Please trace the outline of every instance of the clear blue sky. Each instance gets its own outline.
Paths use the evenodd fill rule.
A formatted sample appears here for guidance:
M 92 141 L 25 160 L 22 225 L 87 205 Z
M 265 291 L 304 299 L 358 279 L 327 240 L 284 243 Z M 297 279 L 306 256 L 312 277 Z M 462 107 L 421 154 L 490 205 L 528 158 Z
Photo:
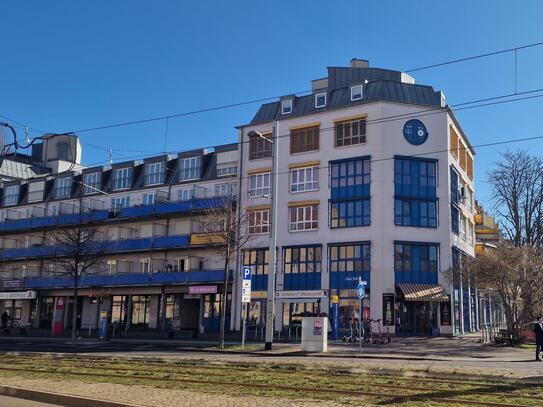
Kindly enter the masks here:
M 406 69 L 534 42 L 543 41 L 543 1 L 387 1 L 148 1 L 2 0 L 0 4 L 0 38 L 2 61 L 0 65 L 0 114 L 46 131 L 60 132 L 180 112 L 309 89 L 311 79 L 326 76 L 326 66 L 345 66 L 352 57 L 370 59 L 370 66 L 397 69 Z M 417 82 L 442 90 L 451 104 L 504 94 L 514 90 L 514 57 L 510 54 L 414 73 Z M 503 139 L 542 135 L 543 99 L 526 101 L 458 112 L 458 116 L 472 143 L 477 144 Z M 167 147 L 169 151 L 236 141 L 235 125 L 249 122 L 258 106 L 252 105 L 170 120 Z M 148 124 L 80 134 L 83 142 L 113 148 L 115 161 L 144 152 L 161 152 L 164 148 L 165 122 Z M 518 56 L 518 91 L 543 87 L 543 46 L 520 52 Z M 478 149 L 476 160 L 478 198 L 486 203 L 489 189 L 483 183 L 487 169 L 506 146 Z M 84 144 L 84 163 L 91 164 L 108 159 L 105 151 Z M 513 144 L 510 148 L 527 148 L 540 155 L 543 141 Z

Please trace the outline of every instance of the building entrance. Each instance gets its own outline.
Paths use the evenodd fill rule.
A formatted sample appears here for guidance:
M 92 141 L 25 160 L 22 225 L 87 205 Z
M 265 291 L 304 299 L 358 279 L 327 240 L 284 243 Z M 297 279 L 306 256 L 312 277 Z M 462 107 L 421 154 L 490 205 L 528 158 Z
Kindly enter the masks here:
M 404 301 L 400 303 L 400 322 L 399 333 L 405 335 L 413 335 L 430 336 L 438 334 L 437 327 L 437 311 L 439 303 L 435 302 Z

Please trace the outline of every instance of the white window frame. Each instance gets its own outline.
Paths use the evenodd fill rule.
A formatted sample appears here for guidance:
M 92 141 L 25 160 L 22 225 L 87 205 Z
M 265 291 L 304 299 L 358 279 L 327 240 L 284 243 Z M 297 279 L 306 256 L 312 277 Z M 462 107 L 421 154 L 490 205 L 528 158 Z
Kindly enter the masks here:
M 97 193 L 101 186 L 101 178 L 102 172 L 95 172 L 83 174 L 83 194 L 86 195 Z
M 259 234 L 268 234 L 270 226 L 270 209 L 261 209 L 257 210 L 248 210 L 248 232 L 250 235 Z
M 350 90 L 351 92 L 351 101 L 355 101 L 360 100 L 363 98 L 363 86 L 361 83 L 360 85 L 352 86 Z M 360 97 L 355 97 L 359 92 Z
M 322 92 L 315 95 L 315 108 L 321 108 L 326 106 L 327 100 L 327 94 L 326 92 Z M 318 101 L 319 97 L 321 97 L 324 96 L 324 103 L 319 105 Z
M 249 196 L 253 198 L 258 197 L 263 197 L 271 194 L 271 172 L 264 172 L 262 173 L 251 174 L 248 179 L 248 192 Z
M 156 191 L 154 192 L 143 193 L 143 205 L 153 205 L 156 203 L 157 195 Z
M 108 260 L 107 259 L 106 264 L 108 267 L 109 276 L 110 275 L 112 275 L 116 273 L 117 269 L 117 261 L 115 260 Z
M 460 219 L 459 230 L 459 234 L 462 240 L 466 241 L 467 239 L 466 234 L 467 236 L 467 227 L 466 222 L 467 224 L 467 219 L 461 212 L 460 214 Z
M 186 188 L 182 188 L 178 190 L 178 201 L 189 201 L 193 199 L 194 199 L 194 187 L 190 187 Z M 187 195 L 186 197 L 182 196 L 186 194 Z
M 12 186 L 7 186 L 4 188 L 3 195 L 3 205 L 5 206 L 9 206 L 18 204 L 19 197 L 20 185 L 10 185 Z M 10 198 L 9 200 L 6 198 Z
M 282 114 L 288 114 L 292 113 L 293 107 L 293 100 L 291 99 L 286 99 L 281 102 L 281 110 Z
M 180 159 L 178 166 L 179 166 L 179 180 L 182 181 L 196 180 L 201 178 L 202 156 L 194 156 Z
M 217 177 L 224 177 L 234 175 L 238 174 L 237 173 L 237 165 L 231 165 L 233 166 L 228 166 L 217 168 Z
M 144 179 L 144 184 L 148 186 L 151 185 L 163 184 L 165 177 L 165 162 L 156 162 L 150 163 L 145 164 Z
M 139 272 L 143 274 L 147 274 L 151 273 L 151 259 L 149 258 L 140 258 L 138 262 L 139 266 Z
M 298 232 L 305 231 L 318 230 L 319 218 L 319 204 L 312 204 L 314 205 L 293 206 L 289 208 L 289 232 Z M 317 215 L 315 220 L 313 217 L 314 212 Z M 293 220 L 293 215 L 296 217 Z M 316 212 L 314 210 L 316 207 Z
M 232 183 L 224 183 L 222 184 L 215 184 L 215 196 L 220 197 L 233 197 L 235 193 L 235 190 L 236 184 Z
M 131 181 L 130 177 L 131 173 L 131 167 L 126 167 L 122 168 L 114 169 L 113 180 L 113 190 L 117 190 L 128 189 L 130 188 Z
M 175 258 L 176 268 L 177 266 L 177 271 L 180 272 L 190 271 L 190 258 L 186 256 L 182 257 L 179 257 Z M 181 267 L 181 262 L 184 262 L 184 268 Z
M 290 170 L 289 183 L 290 193 L 299 193 L 319 190 L 320 184 L 320 170 L 319 166 L 308 166 L 304 167 L 294 168 Z M 308 174 L 311 174 L 311 181 L 308 181 Z M 302 173 L 304 181 L 300 182 L 301 177 Z M 296 182 L 294 182 L 294 178 L 296 178 Z M 296 186 L 296 190 L 294 190 L 294 186 Z M 317 179 L 315 181 L 315 174 Z
M 69 197 L 71 196 L 71 192 L 72 180 L 70 177 L 63 177 L 61 178 L 56 178 L 54 182 L 54 192 L 55 198 L 64 198 Z
M 118 211 L 119 209 L 129 207 L 130 201 L 129 196 L 121 196 L 117 197 L 112 197 L 111 202 L 111 209 L 114 211 Z

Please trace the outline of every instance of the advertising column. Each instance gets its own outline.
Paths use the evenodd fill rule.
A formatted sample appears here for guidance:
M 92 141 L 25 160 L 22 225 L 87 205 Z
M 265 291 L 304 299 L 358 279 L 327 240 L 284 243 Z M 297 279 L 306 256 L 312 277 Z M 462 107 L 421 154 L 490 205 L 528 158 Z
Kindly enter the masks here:
M 53 316 L 52 327 L 52 334 L 53 336 L 62 334 L 64 330 L 64 319 L 65 297 L 56 297 L 55 299 Z

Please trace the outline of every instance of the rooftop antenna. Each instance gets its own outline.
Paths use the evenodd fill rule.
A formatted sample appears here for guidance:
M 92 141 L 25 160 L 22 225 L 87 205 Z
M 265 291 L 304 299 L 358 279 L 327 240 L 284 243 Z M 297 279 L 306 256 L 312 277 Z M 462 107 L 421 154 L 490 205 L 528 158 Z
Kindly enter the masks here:
M 29 130 L 28 126 L 25 125 L 24 128 L 25 136 L 25 140 L 28 145 L 30 142 L 29 134 Z
M 109 163 L 111 165 L 113 163 L 112 150 L 111 148 L 108 149 Z

